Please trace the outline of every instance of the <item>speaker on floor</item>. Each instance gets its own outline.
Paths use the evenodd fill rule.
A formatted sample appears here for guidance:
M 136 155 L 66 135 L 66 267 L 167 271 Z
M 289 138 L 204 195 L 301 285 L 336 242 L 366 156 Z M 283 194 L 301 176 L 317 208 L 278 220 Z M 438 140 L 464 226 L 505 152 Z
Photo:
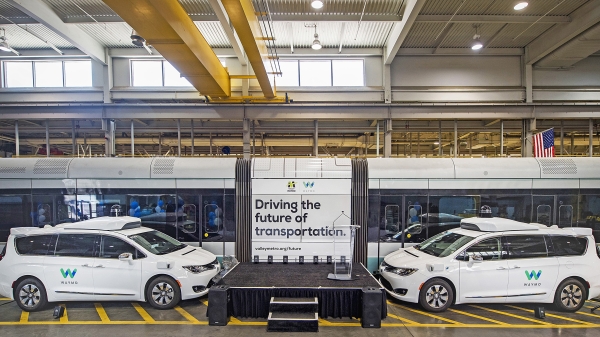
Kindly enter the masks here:
M 541 306 L 538 306 L 534 308 L 534 315 L 536 318 L 543 319 L 545 318 L 545 308 Z
M 65 307 L 61 306 L 56 306 L 54 309 L 53 313 L 53 317 L 56 319 L 57 319 L 61 318 L 64 314 L 65 310 Z
M 363 328 L 381 328 L 382 307 L 382 303 L 383 299 L 382 290 L 375 287 L 364 287 L 362 290 L 362 307 L 361 324 Z
M 216 326 L 224 326 L 228 324 L 229 316 L 228 308 L 229 304 L 229 286 L 225 285 L 218 285 L 210 288 L 208 295 L 208 317 L 209 325 Z

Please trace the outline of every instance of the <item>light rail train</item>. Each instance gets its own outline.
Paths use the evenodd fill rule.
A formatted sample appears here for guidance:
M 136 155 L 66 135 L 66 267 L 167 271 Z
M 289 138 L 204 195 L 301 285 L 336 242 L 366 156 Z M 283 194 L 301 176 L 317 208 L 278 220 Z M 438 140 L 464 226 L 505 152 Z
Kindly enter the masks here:
M 264 166 L 283 166 L 291 160 L 318 166 L 331 161 L 352 167 L 352 202 L 353 214 L 360 208 L 365 210 L 364 220 L 355 219 L 367 235 L 358 235 L 354 251 L 363 251 L 369 270 L 375 270 L 384 256 L 401 247 L 413 245 L 447 229 L 459 227 L 461 219 L 476 216 L 481 206 L 489 206 L 494 217 L 566 227 L 592 227 L 596 241 L 600 238 L 600 158 L 502 158 L 416 159 L 256 158 L 242 166 L 237 158 L 185 158 L 157 157 L 151 158 L 24 158 L 0 159 L 0 242 L 5 242 L 11 227 L 56 225 L 109 215 L 111 207 L 119 205 L 123 214 L 140 218 L 144 226 L 160 230 L 185 243 L 200 246 L 218 256 L 234 255 L 243 238 L 238 233 L 244 224 L 239 221 L 241 209 L 250 209 L 251 199 L 241 187 L 243 181 L 255 176 L 254 168 L 258 163 Z M 358 197 L 355 186 L 363 186 L 368 195 Z M 367 174 L 354 172 L 358 160 Z M 302 171 L 292 174 L 302 179 Z

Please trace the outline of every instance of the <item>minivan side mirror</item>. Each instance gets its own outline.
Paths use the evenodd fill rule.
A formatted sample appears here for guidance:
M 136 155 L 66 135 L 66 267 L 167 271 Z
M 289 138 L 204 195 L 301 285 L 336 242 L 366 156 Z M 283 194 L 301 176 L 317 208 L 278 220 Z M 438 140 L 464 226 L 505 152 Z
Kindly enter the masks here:
M 478 263 L 483 261 L 483 257 L 479 254 L 472 254 L 474 255 L 469 255 L 469 262 L 471 262 Z
M 121 261 L 126 261 L 130 263 L 130 264 L 133 263 L 133 255 L 130 253 L 123 253 L 119 255 L 118 259 Z

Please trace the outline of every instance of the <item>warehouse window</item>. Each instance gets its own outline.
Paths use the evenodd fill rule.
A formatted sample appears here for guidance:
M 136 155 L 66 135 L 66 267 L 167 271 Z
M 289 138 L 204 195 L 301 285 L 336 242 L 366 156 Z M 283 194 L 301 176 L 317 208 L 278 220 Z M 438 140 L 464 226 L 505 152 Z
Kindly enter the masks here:
M 277 86 L 364 86 L 364 60 L 357 59 L 349 60 L 284 60 L 278 61 L 283 75 L 276 77 L 275 82 Z
M 132 86 L 136 87 L 179 86 L 192 86 L 187 79 L 183 78 L 177 70 L 169 63 L 163 60 L 131 60 Z
M 92 87 L 91 61 L 87 60 L 79 61 L 8 61 L 4 62 L 5 79 L 4 78 L 5 87 L 11 88 L 42 87 Z

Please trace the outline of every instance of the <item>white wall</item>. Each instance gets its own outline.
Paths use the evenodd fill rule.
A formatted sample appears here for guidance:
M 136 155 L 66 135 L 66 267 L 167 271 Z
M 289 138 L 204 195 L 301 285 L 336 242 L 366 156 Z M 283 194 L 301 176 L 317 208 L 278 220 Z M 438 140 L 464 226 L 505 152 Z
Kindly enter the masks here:
M 534 68 L 533 75 L 533 87 L 585 87 L 587 86 L 600 87 L 600 55 L 598 56 L 591 56 L 575 64 L 572 68 L 564 70 L 546 69 L 540 69 Z

